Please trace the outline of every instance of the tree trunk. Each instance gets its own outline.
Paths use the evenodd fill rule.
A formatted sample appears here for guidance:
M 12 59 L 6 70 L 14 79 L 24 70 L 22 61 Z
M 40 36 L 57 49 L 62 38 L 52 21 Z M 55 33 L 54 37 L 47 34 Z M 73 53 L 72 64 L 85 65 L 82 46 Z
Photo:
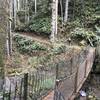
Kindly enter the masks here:
M 12 54 L 12 39 L 11 28 L 12 14 L 12 0 L 10 0 L 9 2 L 8 9 L 8 13 L 7 11 L 9 18 L 7 21 L 7 30 L 6 34 L 7 33 L 6 39 L 6 43 L 7 47 L 6 45 L 7 50 L 7 54 L 9 58 Z
M 15 29 L 16 25 L 16 11 L 17 9 L 16 4 L 16 0 L 12 0 L 12 2 L 13 14 L 12 13 L 13 17 L 13 31 Z
M 51 41 L 54 42 L 55 40 L 56 35 L 57 37 L 57 25 L 58 11 L 58 0 L 53 0 L 52 7 L 52 21 L 51 25 L 52 23 L 51 32 Z
M 25 23 L 27 24 L 29 21 L 29 9 L 28 4 L 28 0 L 25 0 Z
M 68 8 L 69 0 L 66 0 L 65 7 L 65 13 L 64 18 L 64 22 L 67 22 L 68 18 Z
M 62 0 L 60 0 L 60 1 L 61 13 L 62 23 L 63 21 L 64 18 L 63 17 L 63 11 Z
M 7 4 L 8 4 L 7 0 L 0 0 L 0 91 L 2 91 L 4 80 L 4 65 L 5 51 L 6 37 L 6 32 L 7 22 L 6 24 L 7 20 L 7 11 L 5 10 L 8 10 L 7 7 L 6 3 Z
M 35 16 L 37 12 L 37 0 L 33 1 L 35 2 Z
M 10 53 L 9 46 L 9 33 L 8 32 L 9 28 L 8 27 L 9 27 L 9 23 L 7 22 L 7 30 L 6 43 L 6 47 L 7 53 L 7 57 L 10 57 Z
M 18 12 L 20 9 L 20 5 L 19 0 L 17 0 L 17 8 Z

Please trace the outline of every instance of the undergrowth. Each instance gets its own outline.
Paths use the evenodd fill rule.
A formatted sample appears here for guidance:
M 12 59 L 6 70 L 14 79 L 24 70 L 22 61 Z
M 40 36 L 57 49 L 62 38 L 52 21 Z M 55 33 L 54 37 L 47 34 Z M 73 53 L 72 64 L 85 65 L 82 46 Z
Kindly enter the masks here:
M 46 51 L 47 50 L 46 46 L 43 45 L 39 43 L 29 39 L 22 37 L 18 35 L 16 35 L 15 37 L 14 35 L 14 40 L 16 43 L 16 45 L 20 53 L 32 55 L 31 54 L 35 53 L 34 52 L 34 50 L 39 51 Z

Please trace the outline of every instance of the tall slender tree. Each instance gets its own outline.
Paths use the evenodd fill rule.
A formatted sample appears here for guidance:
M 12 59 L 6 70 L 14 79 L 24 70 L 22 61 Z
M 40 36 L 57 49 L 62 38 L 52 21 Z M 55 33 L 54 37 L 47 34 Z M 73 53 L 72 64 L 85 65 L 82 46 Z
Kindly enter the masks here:
M 4 68 L 5 64 L 4 66 L 5 51 L 6 38 L 6 34 L 7 22 L 8 12 L 7 14 L 8 8 L 8 4 L 9 4 L 8 0 L 0 0 L 0 92 L 2 89 L 4 77 Z
M 64 22 L 67 22 L 68 18 L 68 8 L 69 0 L 66 0 L 65 5 L 65 13 L 64 18 Z
M 24 5 L 25 2 L 25 9 L 24 8 L 25 12 L 25 23 L 28 23 L 29 21 L 29 9 L 28 2 L 29 4 L 28 0 L 23 0 L 26 1 L 22 4 Z
M 37 12 L 37 0 L 34 0 L 35 4 L 35 16 Z
M 54 42 L 57 35 L 57 26 L 58 12 L 58 0 L 53 0 L 52 5 L 52 21 L 51 25 L 52 23 L 51 34 L 51 41 Z
M 62 0 L 60 0 L 60 2 L 61 14 L 62 22 L 63 20 L 63 4 Z

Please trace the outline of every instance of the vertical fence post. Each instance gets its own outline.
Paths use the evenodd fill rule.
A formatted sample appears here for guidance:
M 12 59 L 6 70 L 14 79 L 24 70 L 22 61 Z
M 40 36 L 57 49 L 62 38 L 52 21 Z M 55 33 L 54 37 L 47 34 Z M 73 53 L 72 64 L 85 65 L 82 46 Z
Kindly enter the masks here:
M 88 47 L 87 50 L 85 50 L 86 59 L 85 66 L 84 78 L 86 78 L 87 74 L 87 69 L 88 57 Z
M 78 79 L 79 66 L 80 60 L 80 53 L 78 56 L 78 60 L 77 69 L 75 77 L 74 89 L 74 93 L 78 92 L 77 91 Z
M 78 79 L 78 67 L 77 70 L 75 77 L 74 89 L 74 93 L 78 92 L 77 91 L 77 87 Z
M 86 79 L 87 73 L 86 75 L 87 71 L 87 63 L 88 61 L 86 57 L 85 69 L 84 79 L 85 77 Z
M 72 57 L 70 61 L 71 63 L 71 73 L 70 71 L 71 75 L 73 73 L 72 69 L 73 71 L 73 59 Z
M 16 82 L 14 94 L 14 100 L 16 100 L 17 96 L 17 80 Z
M 22 91 L 23 81 L 23 77 L 21 80 L 20 90 L 20 94 L 19 97 L 20 95 L 19 100 L 23 99 L 22 98 Z
M 53 100 L 57 100 L 57 95 L 58 97 L 57 93 L 58 85 L 58 80 L 57 82 L 58 78 L 58 71 L 59 73 L 58 67 L 58 63 L 56 66 L 56 76 L 55 87 L 54 92 L 54 96 Z
M 56 79 L 58 79 L 58 63 L 56 66 Z
M 10 86 L 9 95 L 8 100 L 11 100 L 11 84 L 10 82 Z
M 28 100 L 28 73 L 24 74 L 24 98 L 23 96 L 24 100 Z
M 3 87 L 3 99 L 1 100 L 5 100 L 5 84 Z

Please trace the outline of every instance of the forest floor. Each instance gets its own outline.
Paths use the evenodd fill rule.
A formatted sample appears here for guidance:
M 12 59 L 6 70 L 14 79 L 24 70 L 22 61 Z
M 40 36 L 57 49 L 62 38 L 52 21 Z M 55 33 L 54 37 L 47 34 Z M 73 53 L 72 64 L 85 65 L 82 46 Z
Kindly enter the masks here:
M 13 42 L 13 50 L 12 57 L 9 59 L 8 57 L 6 64 L 6 69 L 7 67 L 6 74 L 7 75 L 11 75 L 12 76 L 16 74 L 17 75 L 19 75 L 19 73 L 22 74 L 26 72 L 34 70 L 35 69 L 30 67 L 32 66 L 29 64 L 29 60 L 33 57 L 26 54 L 23 54 L 19 53 L 19 52 L 15 46 L 14 41 Z M 44 44 L 49 45 L 50 43 L 49 39 L 46 37 L 41 37 L 31 33 L 13 33 L 13 38 L 15 34 L 16 35 L 19 35 L 23 37 L 27 38 L 31 40 L 38 41 L 39 43 L 43 43 Z
M 6 70 L 7 68 L 6 73 L 6 75 L 11 75 L 9 76 L 18 75 L 28 72 L 33 71 L 35 70 L 32 64 L 33 64 L 34 58 L 38 56 L 39 58 L 47 55 L 48 53 L 49 52 L 45 53 L 44 53 L 40 55 L 36 52 L 35 56 L 34 54 L 32 55 L 22 54 L 16 49 L 19 49 L 15 47 L 15 44 L 13 40 L 13 50 L 12 57 L 9 59 L 8 57 L 6 64 Z M 32 34 L 34 33 L 13 33 L 13 37 L 15 35 L 19 35 L 26 38 L 37 42 L 46 46 L 47 47 L 52 47 L 52 43 L 50 42 L 49 38 L 44 36 L 42 37 L 38 35 Z M 81 52 L 79 51 L 83 48 L 76 46 L 72 46 L 72 47 L 67 44 L 65 45 L 69 48 L 70 48 L 72 49 L 68 49 L 67 53 L 62 53 L 55 56 L 55 57 L 59 59 L 59 58 L 64 59 L 65 57 L 69 58 L 75 54 L 79 52 Z

